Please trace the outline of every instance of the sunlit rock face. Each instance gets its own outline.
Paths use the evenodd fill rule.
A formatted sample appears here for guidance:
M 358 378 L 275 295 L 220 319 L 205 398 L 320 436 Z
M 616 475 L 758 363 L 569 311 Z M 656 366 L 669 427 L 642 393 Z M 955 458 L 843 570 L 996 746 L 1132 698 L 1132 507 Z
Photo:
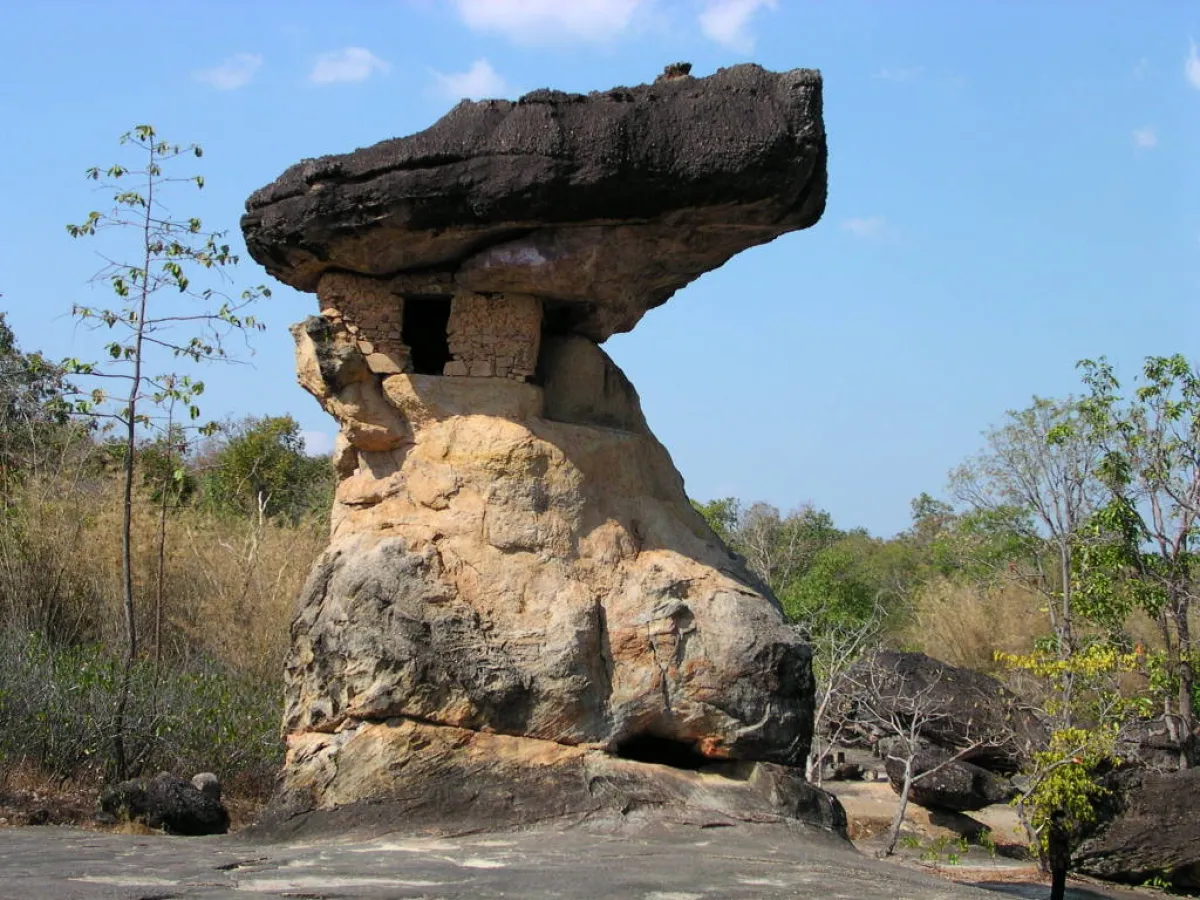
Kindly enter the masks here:
M 777 603 L 695 513 L 666 451 L 648 430 L 633 386 L 597 344 L 741 250 L 814 223 L 824 209 L 826 160 L 819 74 L 739 66 L 700 80 L 686 76 L 584 96 L 539 90 L 515 102 L 462 103 L 426 132 L 344 155 L 302 162 L 250 198 L 243 226 L 251 252 L 275 277 L 318 296 L 320 314 L 294 327 L 300 382 L 341 425 L 334 460 L 339 476 L 330 543 L 299 600 L 287 668 L 287 762 L 269 818 L 280 829 L 359 825 L 418 828 L 508 824 L 653 809 L 680 816 L 800 819 L 838 830 L 841 811 L 797 773 L 808 750 L 813 716 L 809 649 L 784 621 Z

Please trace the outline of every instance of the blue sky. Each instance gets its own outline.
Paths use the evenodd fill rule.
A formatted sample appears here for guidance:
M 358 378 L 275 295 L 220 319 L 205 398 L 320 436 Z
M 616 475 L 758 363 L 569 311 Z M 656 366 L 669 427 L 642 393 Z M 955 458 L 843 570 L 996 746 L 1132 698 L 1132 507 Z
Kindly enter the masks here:
M 172 141 L 202 143 L 205 191 L 176 200 L 175 209 L 236 233 L 244 198 L 300 158 L 347 150 L 425 128 L 463 96 L 513 96 L 543 86 L 582 91 L 652 80 L 668 62 L 690 59 L 698 76 L 741 61 L 823 70 L 830 157 L 830 203 L 819 225 L 743 254 L 693 284 L 606 347 L 639 389 L 648 418 L 698 499 L 732 495 L 789 508 L 808 501 L 831 512 L 838 523 L 887 535 L 907 526 L 909 500 L 922 491 L 942 493 L 947 471 L 979 447 L 981 431 L 1033 397 L 1066 395 L 1077 388 L 1076 359 L 1105 354 L 1131 377 L 1145 354 L 1200 353 L 1200 53 L 1200 2 L 961 2 L 806 2 L 802 0 L 380 0 L 349 3 L 259 2 L 188 4 L 42 1 L 0 4 L 0 111 L 8 136 L 0 144 L 4 215 L 0 217 L 0 302 L 24 347 L 59 356 L 96 357 L 98 340 L 67 317 L 72 303 L 109 301 L 88 279 L 100 264 L 95 246 L 71 241 L 63 226 L 103 203 L 81 175 L 87 166 L 120 160 L 117 135 L 148 121 Z M 315 311 L 315 298 L 278 287 L 260 311 L 270 330 L 255 339 L 253 365 L 208 369 L 206 416 L 293 413 L 319 448 L 333 423 L 294 383 L 287 325 Z M 260 283 L 266 276 L 248 259 L 235 274 L 239 286 Z

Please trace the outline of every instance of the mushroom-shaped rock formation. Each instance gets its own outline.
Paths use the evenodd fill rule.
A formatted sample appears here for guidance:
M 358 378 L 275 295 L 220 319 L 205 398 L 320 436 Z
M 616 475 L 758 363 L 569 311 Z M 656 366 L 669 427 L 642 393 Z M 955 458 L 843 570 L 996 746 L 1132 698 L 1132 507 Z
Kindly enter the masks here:
M 425 132 L 344 155 L 303 162 L 251 197 L 242 224 L 251 252 L 276 278 L 319 295 L 320 314 L 294 327 L 300 381 L 342 426 L 333 459 L 339 475 L 329 546 L 299 599 L 286 675 L 287 761 L 265 823 L 290 831 L 355 824 L 415 828 L 497 826 L 651 808 L 709 820 L 795 818 L 838 829 L 844 823 L 837 802 L 806 785 L 800 773 L 813 727 L 810 654 L 769 593 L 721 543 L 690 504 L 669 456 L 646 426 L 634 388 L 597 344 L 736 252 L 814 223 L 824 208 L 826 172 L 820 76 L 811 70 L 771 73 L 747 64 L 699 80 L 677 70 L 653 84 L 581 96 L 540 90 L 514 102 L 465 102 Z
M 600 340 L 633 327 L 646 310 L 665 302 L 676 290 L 745 249 L 815 223 L 823 212 L 826 193 L 826 153 L 819 74 L 808 69 L 775 74 L 744 64 L 699 80 L 683 74 L 640 86 L 584 95 L 540 90 L 513 101 L 463 102 L 428 130 L 351 153 L 301 162 L 250 198 L 242 225 L 251 254 L 280 280 L 304 291 L 316 291 L 325 272 L 351 272 L 384 280 L 401 274 L 398 292 L 443 294 L 446 290 L 536 297 L 559 328 Z

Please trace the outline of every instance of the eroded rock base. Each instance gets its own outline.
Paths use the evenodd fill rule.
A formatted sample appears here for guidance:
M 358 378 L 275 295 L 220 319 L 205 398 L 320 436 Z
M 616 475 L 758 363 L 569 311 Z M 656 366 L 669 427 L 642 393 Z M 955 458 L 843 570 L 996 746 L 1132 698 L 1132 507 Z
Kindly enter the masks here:
M 807 783 L 799 770 L 768 763 L 728 762 L 691 770 L 615 757 L 601 751 L 540 740 L 479 732 L 400 719 L 377 723 L 361 723 L 333 734 L 311 733 L 292 736 L 282 783 L 254 835 L 273 839 L 330 834 L 451 834 L 525 826 L 552 821 L 567 825 L 611 821 L 665 822 L 715 828 L 744 823 L 805 824 L 845 838 L 846 817 L 837 799 Z

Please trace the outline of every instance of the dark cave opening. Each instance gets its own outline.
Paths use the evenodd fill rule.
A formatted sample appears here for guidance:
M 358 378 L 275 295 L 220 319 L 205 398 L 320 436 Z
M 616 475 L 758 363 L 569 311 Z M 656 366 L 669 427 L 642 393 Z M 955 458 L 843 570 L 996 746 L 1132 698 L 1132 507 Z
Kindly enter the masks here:
M 698 752 L 693 744 L 673 739 L 647 734 L 632 737 L 618 744 L 615 750 L 616 756 L 634 761 L 664 765 L 679 769 L 696 770 L 708 765 L 712 765 L 715 761 Z
M 404 302 L 402 333 L 402 341 L 409 347 L 409 357 L 413 372 L 417 374 L 442 375 L 446 364 L 451 361 L 447 330 L 452 303 L 448 298 L 435 297 L 422 299 L 409 298 Z

